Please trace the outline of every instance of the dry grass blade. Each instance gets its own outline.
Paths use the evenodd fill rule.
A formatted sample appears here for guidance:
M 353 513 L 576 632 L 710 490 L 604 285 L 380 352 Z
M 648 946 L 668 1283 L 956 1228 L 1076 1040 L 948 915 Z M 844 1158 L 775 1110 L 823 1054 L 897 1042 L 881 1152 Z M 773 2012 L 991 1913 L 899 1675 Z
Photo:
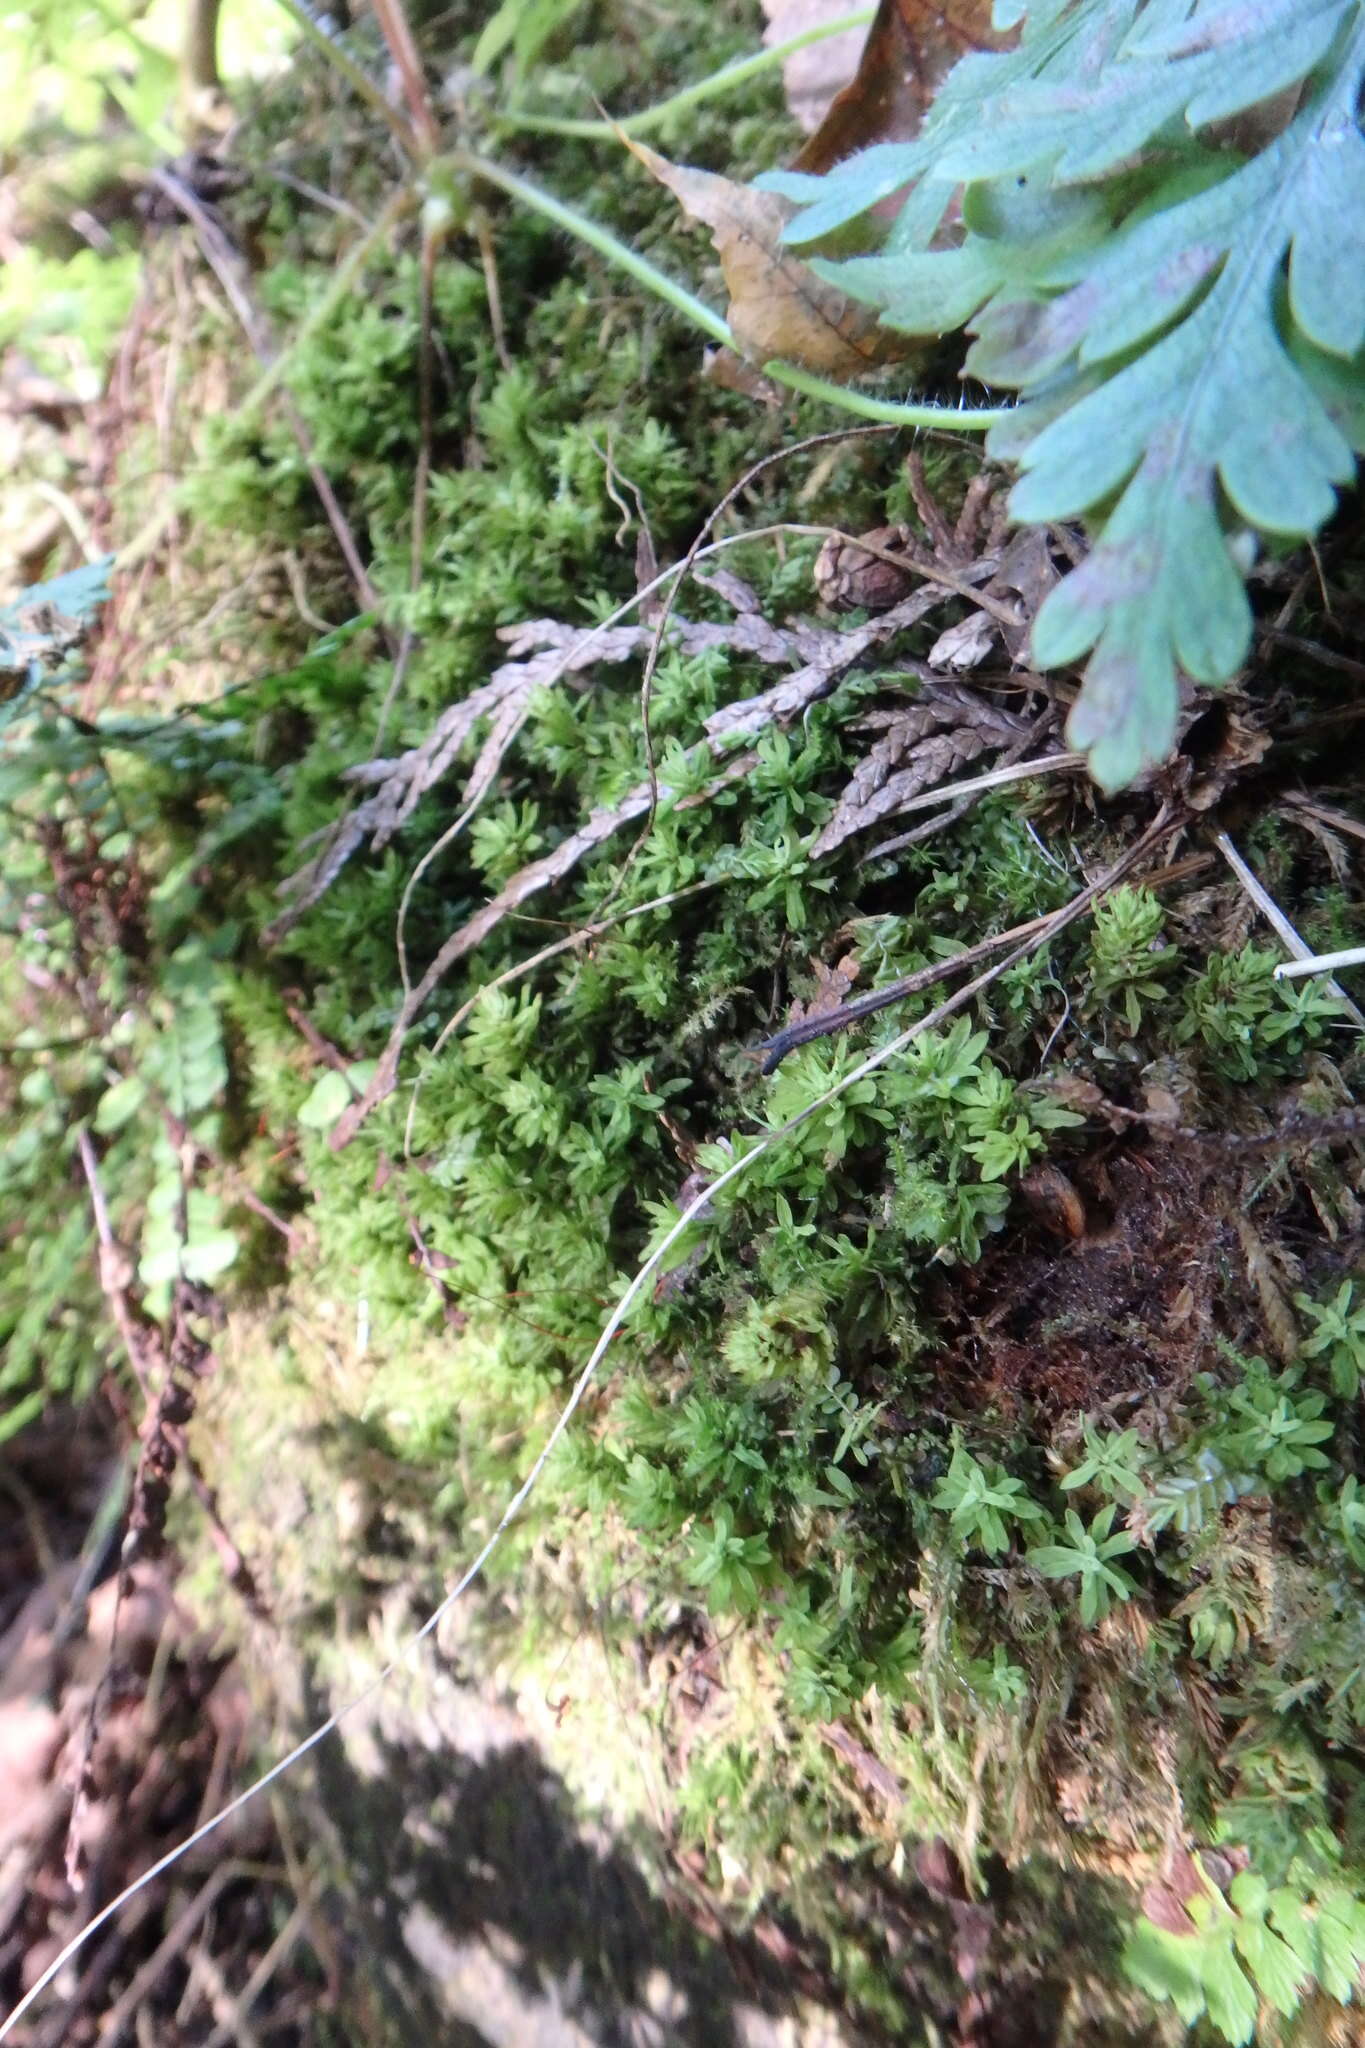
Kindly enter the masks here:
M 204 254 L 263 368 L 270 366 L 272 352 L 262 318 L 247 293 L 243 263 L 217 220 L 190 188 L 166 169 L 154 169 L 150 174 L 153 183 L 195 227 Z M 377 610 L 378 598 L 360 553 L 352 530 L 326 474 L 315 460 L 309 435 L 297 406 L 286 394 L 281 403 L 301 451 L 311 481 L 326 514 L 363 608 Z
M 1313 959 L 1313 949 L 1308 946 L 1290 920 L 1253 873 L 1225 831 L 1215 833 L 1216 845 L 1244 890 L 1272 927 L 1293 960 L 1304 961 Z M 1365 1030 L 1365 1016 L 1335 979 L 1329 979 L 1326 985 L 1331 994 L 1339 1000 L 1343 1013 L 1360 1029 Z

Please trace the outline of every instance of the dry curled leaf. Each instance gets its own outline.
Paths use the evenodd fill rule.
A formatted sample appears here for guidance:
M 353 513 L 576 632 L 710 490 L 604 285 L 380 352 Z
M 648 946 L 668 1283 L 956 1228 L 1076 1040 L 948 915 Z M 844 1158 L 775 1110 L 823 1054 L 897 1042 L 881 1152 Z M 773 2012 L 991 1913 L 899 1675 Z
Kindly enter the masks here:
M 992 0 L 881 0 L 854 77 L 836 95 L 796 159 L 793 168 L 818 174 L 875 143 L 910 140 L 917 133 L 939 85 L 959 59 L 973 51 L 1007 47 L 1015 37 L 998 35 L 991 26 Z M 774 37 L 778 18 L 769 9 Z
M 861 609 L 875 613 L 887 611 L 907 596 L 924 574 L 909 559 L 915 545 L 910 529 L 902 524 L 875 529 L 861 537 L 862 544 L 842 535 L 831 535 L 822 545 L 813 570 L 814 585 L 821 602 L 834 611 Z M 886 558 L 899 553 L 907 557 L 903 565 Z M 868 543 L 879 551 L 870 553 Z
M 781 199 L 703 170 L 677 165 L 637 142 L 628 146 L 657 180 L 675 195 L 687 217 L 711 231 L 730 299 L 727 317 L 736 342 L 745 355 L 760 363 L 779 358 L 824 376 L 847 377 L 913 353 L 917 345 L 880 324 L 878 316 L 818 277 L 782 241 L 782 231 L 792 209 Z
M 831 967 L 815 955 L 810 963 L 816 984 L 816 991 L 808 1004 L 796 999 L 791 1005 L 788 1012 L 788 1024 L 816 1017 L 832 1015 L 838 1012 L 849 995 L 858 976 L 860 964 L 857 955 L 850 952 Z

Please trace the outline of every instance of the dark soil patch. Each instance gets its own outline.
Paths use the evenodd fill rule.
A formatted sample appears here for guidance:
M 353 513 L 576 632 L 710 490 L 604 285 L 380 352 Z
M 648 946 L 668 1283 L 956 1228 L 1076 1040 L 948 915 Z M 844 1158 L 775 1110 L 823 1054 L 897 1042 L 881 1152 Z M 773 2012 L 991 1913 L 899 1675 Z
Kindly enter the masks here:
M 1228 1250 L 1236 1240 L 1228 1214 L 1227 1176 L 1209 1161 L 1143 1139 L 1110 1140 L 1064 1170 L 1048 1165 L 1027 1177 L 1019 1205 L 1021 1225 L 991 1242 L 978 1265 L 945 1270 L 937 1282 L 935 1304 L 948 1345 L 951 1368 L 978 1399 L 1000 1406 L 1010 1415 L 1029 1409 L 1051 1418 L 1174 1391 L 1188 1382 L 1206 1350 Z

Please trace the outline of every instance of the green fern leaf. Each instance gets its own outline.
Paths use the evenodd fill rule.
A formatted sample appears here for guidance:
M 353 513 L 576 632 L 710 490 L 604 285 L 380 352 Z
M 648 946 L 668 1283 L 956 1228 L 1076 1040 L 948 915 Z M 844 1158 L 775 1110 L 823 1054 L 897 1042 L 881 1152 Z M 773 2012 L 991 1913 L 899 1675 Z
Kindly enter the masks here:
M 1216 1518 L 1222 1508 L 1251 1491 L 1254 1481 L 1248 1476 L 1229 1472 L 1215 1452 L 1207 1448 L 1199 1452 L 1188 1471 L 1173 1473 L 1160 1480 L 1136 1503 L 1129 1515 L 1129 1526 L 1141 1530 L 1145 1539 L 1169 1527 L 1182 1535 L 1194 1534 Z
M 0 729 L 11 722 L 34 694 L 46 684 L 63 681 L 70 673 L 70 659 L 106 598 L 112 557 L 104 557 L 45 582 L 26 588 L 11 602 L 0 607 Z
M 813 266 L 905 331 L 943 333 L 972 321 L 976 338 L 965 368 L 984 383 L 1020 392 L 1020 408 L 987 445 L 1023 470 L 1010 508 L 1030 524 L 1089 514 L 1099 525 L 1091 556 L 1052 592 L 1034 624 L 1033 657 L 1046 668 L 1091 658 L 1069 733 L 1103 786 L 1116 789 L 1165 756 L 1174 737 L 1180 673 L 1209 685 L 1227 680 L 1246 659 L 1253 622 L 1241 579 L 1258 535 L 1308 537 L 1327 520 L 1365 442 L 1365 142 L 1359 119 L 1365 60 L 1365 0 L 1232 0 L 1191 8 L 1187 0 L 1084 0 L 1034 19 L 1016 52 L 969 58 L 952 73 L 915 145 L 866 152 L 821 180 L 767 180 L 806 204 L 787 232 L 802 241 L 851 217 L 860 190 L 884 197 L 897 173 L 915 184 L 900 222 L 879 254 Z M 1198 133 L 1292 89 L 1303 102 L 1289 125 L 1246 162 Z M 953 249 L 927 247 L 944 214 L 934 198 L 965 179 L 962 238 Z
M 1220 122 L 1303 80 L 1327 55 L 1354 0 L 1232 0 L 1221 8 L 1175 9 L 1149 1 L 1135 9 L 1074 8 L 1067 17 L 1085 60 L 1066 64 L 1071 76 L 1060 82 L 1047 73 L 1011 90 L 993 89 L 989 118 L 938 156 L 934 176 L 967 182 L 1046 169 L 1052 183 L 1067 184 L 1107 177 L 1182 120 L 1189 132 Z M 1137 18 L 1126 34 L 1115 34 L 1121 12 Z
M 938 166 L 953 143 L 970 138 L 1007 92 L 1035 80 L 1064 87 L 1084 75 L 1092 59 L 1092 47 L 1076 35 L 1077 17 L 1085 13 L 1066 0 L 1045 0 L 1028 8 L 1028 28 L 1018 47 L 1010 52 L 968 55 L 943 81 L 919 134 L 911 142 L 874 144 L 824 175 L 772 170 L 756 181 L 759 187 L 795 201 L 801 209 L 787 226 L 786 239 L 795 244 L 818 242 L 908 186 L 913 187 L 891 228 L 886 247 L 888 254 L 928 248 L 952 197 L 953 182 L 938 175 Z M 1137 13 L 1142 0 L 1123 0 L 1105 9 L 1110 36 L 1121 34 Z M 1014 25 L 1001 20 L 997 9 L 997 27 Z

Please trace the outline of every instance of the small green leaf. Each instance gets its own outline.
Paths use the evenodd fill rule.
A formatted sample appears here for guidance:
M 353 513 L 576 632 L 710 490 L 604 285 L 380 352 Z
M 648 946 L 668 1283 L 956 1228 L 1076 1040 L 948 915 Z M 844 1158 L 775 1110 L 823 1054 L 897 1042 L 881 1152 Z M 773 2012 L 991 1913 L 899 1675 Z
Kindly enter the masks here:
M 93 1119 L 94 1129 L 102 1135 L 110 1135 L 121 1129 L 135 1116 L 146 1100 L 147 1093 L 145 1081 L 138 1075 L 129 1075 L 112 1084 L 101 1097 Z
M 350 1104 L 361 1095 L 373 1071 L 374 1061 L 352 1063 L 344 1072 L 329 1068 L 317 1080 L 297 1112 L 297 1120 L 303 1129 L 324 1133 L 332 1127 Z

